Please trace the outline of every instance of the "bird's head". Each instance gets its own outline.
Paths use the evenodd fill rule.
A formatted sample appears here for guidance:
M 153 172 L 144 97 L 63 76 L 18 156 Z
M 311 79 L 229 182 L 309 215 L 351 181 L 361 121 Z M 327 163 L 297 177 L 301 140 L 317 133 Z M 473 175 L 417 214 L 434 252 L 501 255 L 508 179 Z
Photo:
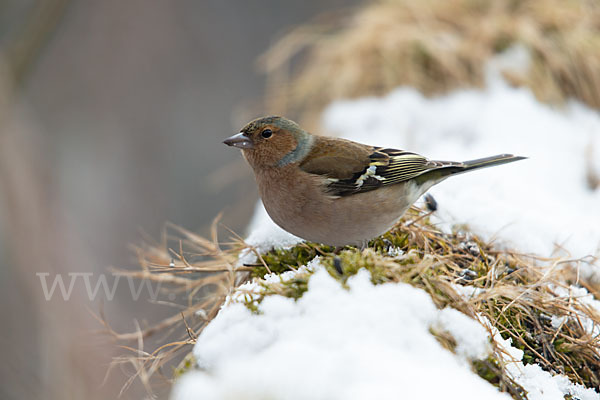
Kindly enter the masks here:
M 226 139 L 224 143 L 228 145 L 240 148 L 245 158 L 253 168 L 280 167 L 293 163 L 302 161 L 311 149 L 314 137 L 304 130 L 296 123 L 283 117 L 275 116 L 269 116 L 253 120 L 243 127 L 239 133 Z

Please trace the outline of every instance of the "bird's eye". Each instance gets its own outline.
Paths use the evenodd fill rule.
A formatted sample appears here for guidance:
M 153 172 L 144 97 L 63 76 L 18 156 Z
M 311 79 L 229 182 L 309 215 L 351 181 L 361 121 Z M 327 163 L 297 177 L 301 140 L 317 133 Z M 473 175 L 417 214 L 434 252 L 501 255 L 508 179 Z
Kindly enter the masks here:
M 269 129 L 264 129 L 261 134 L 263 138 L 270 138 L 272 135 L 272 131 Z

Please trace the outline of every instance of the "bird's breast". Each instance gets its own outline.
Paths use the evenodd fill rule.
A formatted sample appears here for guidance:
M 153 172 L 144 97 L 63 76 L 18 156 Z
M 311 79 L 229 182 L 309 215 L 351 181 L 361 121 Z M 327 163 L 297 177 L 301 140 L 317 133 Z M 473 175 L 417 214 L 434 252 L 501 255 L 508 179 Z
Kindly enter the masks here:
M 266 171 L 256 175 L 259 190 L 264 206 L 273 221 L 285 230 L 306 240 L 338 246 L 360 244 L 384 233 L 394 225 L 407 209 L 420 195 L 419 190 L 412 185 L 400 184 L 384 187 L 368 192 L 339 197 L 332 197 L 326 193 L 326 182 L 323 177 L 296 170 L 282 168 L 278 170 Z

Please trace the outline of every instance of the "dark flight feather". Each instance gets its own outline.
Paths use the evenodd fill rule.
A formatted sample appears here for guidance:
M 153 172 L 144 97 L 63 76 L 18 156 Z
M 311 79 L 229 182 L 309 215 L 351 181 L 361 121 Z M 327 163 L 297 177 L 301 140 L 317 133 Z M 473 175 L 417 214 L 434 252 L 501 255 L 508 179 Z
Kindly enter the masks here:
M 300 168 L 307 172 L 325 176 L 329 179 L 328 192 L 335 196 L 346 196 L 370 191 L 385 186 L 392 185 L 412 180 L 418 185 L 431 180 L 440 181 L 450 175 L 464 172 L 475 169 L 516 161 L 523 158 L 506 154 L 482 159 L 463 162 L 434 161 L 412 152 L 386 148 L 364 146 L 361 150 L 369 149 L 371 153 L 359 158 L 352 158 L 352 163 L 344 164 L 344 157 L 334 157 L 321 149 L 320 154 L 304 165 L 300 164 Z M 354 153 L 359 149 L 353 148 Z

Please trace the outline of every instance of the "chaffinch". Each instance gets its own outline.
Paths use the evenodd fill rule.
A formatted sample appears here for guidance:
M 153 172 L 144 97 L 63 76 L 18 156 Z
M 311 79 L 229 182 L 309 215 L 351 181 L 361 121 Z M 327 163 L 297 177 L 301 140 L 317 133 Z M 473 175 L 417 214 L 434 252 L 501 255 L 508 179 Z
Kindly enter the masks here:
M 371 146 L 343 139 L 318 136 L 310 134 L 293 121 L 277 116 L 268 116 L 251 121 L 237 134 L 226 139 L 224 143 L 241 149 L 243 156 L 253 169 L 260 194 L 266 210 L 275 223 L 287 231 L 306 240 L 335 246 L 354 245 L 364 246 L 367 241 L 384 233 L 392 227 L 415 201 L 431 187 L 449 176 L 481 168 L 513 162 L 525 158 L 506 154 L 462 162 L 433 161 L 412 152 Z

